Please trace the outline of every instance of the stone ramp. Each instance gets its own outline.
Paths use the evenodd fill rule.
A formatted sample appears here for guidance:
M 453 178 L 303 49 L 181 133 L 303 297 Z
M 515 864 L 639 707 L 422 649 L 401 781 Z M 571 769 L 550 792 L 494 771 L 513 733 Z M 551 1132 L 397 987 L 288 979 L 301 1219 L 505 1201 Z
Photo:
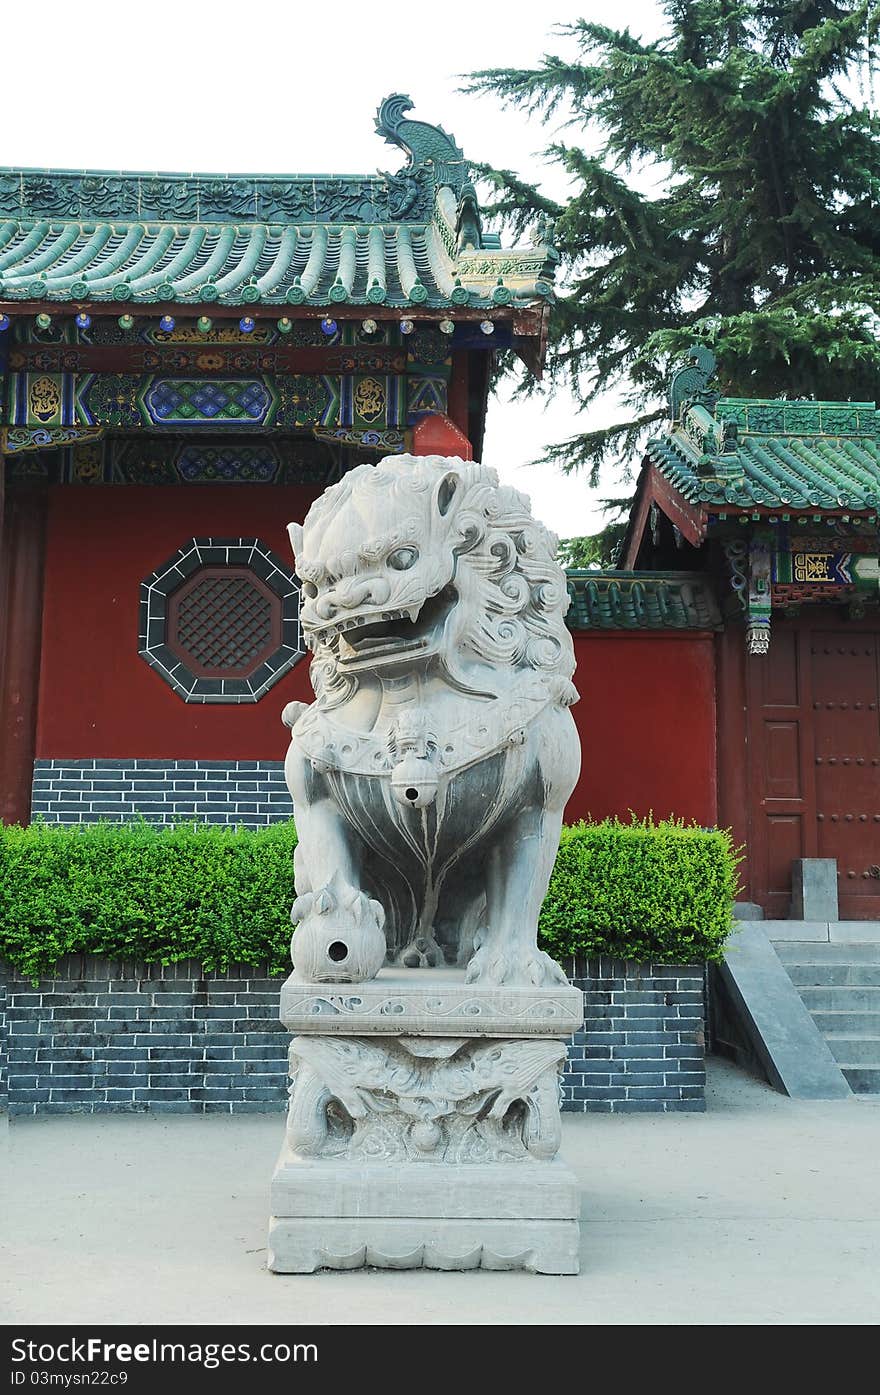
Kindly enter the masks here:
M 774 1087 L 791 1098 L 816 1100 L 846 1098 L 851 1092 L 849 1084 L 768 934 L 764 923 L 757 921 L 737 921 L 724 958 L 713 976 L 715 1011 L 720 1027 L 716 1043 L 745 1064 L 749 1064 L 763 1072 Z

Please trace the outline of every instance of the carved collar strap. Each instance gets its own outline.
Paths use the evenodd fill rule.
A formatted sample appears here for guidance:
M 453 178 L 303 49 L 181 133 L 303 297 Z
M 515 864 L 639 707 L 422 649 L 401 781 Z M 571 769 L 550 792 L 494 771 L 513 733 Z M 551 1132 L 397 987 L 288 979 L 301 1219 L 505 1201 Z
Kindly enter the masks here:
M 468 767 L 511 745 L 520 745 L 525 741 L 527 726 L 549 706 L 559 702 L 551 684 L 534 673 L 527 674 L 509 691 L 490 703 L 480 704 L 448 732 L 438 734 L 430 757 L 436 761 L 438 774 L 448 776 Z M 331 769 L 357 774 L 389 776 L 398 759 L 398 734 L 390 723 L 369 732 L 358 732 L 342 724 L 315 703 L 307 708 L 296 723 L 292 737 L 319 771 Z

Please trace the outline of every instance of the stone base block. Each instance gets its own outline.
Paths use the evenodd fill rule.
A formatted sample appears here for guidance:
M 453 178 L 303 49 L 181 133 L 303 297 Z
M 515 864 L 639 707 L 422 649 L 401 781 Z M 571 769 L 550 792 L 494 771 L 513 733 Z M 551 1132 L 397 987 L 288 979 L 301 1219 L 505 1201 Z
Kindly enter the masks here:
M 578 1273 L 579 1195 L 575 1175 L 560 1161 L 454 1165 L 423 1163 L 401 1166 L 300 1158 L 285 1145 L 272 1181 L 268 1267 L 274 1272 L 311 1272 L 315 1270 L 360 1268 L 515 1269 L 546 1273 Z
M 792 884 L 791 919 L 810 921 L 833 921 L 838 919 L 838 871 L 836 858 L 806 858 L 794 860 L 792 864 Z
M 425 1162 L 409 1165 L 359 1164 L 344 1160 L 300 1160 L 285 1144 L 271 1183 L 271 1212 L 275 1217 L 316 1218 L 384 1217 L 417 1218 L 440 1215 L 454 1219 L 532 1220 L 536 1219 L 577 1220 L 579 1213 L 579 1191 L 576 1177 L 562 1161 L 450 1165 Z
M 376 1217 L 324 1218 L 270 1217 L 267 1267 L 274 1273 L 312 1273 L 319 1269 L 346 1270 L 368 1267 L 387 1269 L 427 1269 L 458 1271 L 475 1269 L 512 1270 L 551 1274 L 577 1274 L 579 1270 L 579 1228 L 576 1220 L 472 1219 Z
M 282 987 L 280 1018 L 289 1031 L 300 1034 L 343 1035 L 399 1034 L 467 1037 L 502 1036 L 511 1038 L 541 1036 L 568 1037 L 583 1024 L 583 997 L 581 991 L 565 983 L 548 987 L 467 985 L 464 969 L 444 968 L 413 970 L 384 967 L 373 980 L 356 984 L 306 983 L 292 975 Z

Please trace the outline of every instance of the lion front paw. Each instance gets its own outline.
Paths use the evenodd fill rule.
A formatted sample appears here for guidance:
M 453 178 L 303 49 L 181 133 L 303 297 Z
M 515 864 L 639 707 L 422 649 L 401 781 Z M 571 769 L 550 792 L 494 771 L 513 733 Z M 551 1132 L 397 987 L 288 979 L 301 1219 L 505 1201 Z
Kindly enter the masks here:
M 293 905 L 291 918 L 297 926 L 291 944 L 295 978 L 311 982 L 356 982 L 374 978 L 386 956 L 386 942 L 383 928 L 386 915 L 381 904 L 345 882 L 337 871 L 326 886 L 314 893 L 310 891 L 298 896 Z
M 546 953 L 536 948 L 510 945 L 495 948 L 483 942 L 477 949 L 467 967 L 466 980 L 468 984 L 477 983 L 488 986 L 529 986 L 546 987 L 569 984 L 561 967 Z

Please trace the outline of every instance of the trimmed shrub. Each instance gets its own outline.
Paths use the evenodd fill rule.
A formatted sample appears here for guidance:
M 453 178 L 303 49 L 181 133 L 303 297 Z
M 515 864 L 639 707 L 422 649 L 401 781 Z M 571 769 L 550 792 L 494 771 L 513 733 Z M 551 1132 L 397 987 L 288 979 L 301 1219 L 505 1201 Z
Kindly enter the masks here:
M 739 857 L 726 830 L 707 830 L 678 821 L 634 820 L 627 825 L 616 819 L 565 826 L 539 924 L 541 946 L 556 957 L 573 954 L 606 955 L 639 962 L 678 963 L 720 959 L 730 931 Z
M 164 964 L 194 958 L 208 971 L 225 971 L 231 964 L 268 965 L 274 974 L 288 972 L 295 828 L 285 820 L 257 831 L 193 824 L 164 828 L 143 822 L 131 824 L 98 823 L 74 828 L 42 824 L 0 828 L 0 955 L 32 978 L 49 972 L 63 955 L 82 953 Z M 736 860 L 727 834 L 673 823 L 634 822 L 628 826 L 614 820 L 565 828 L 540 923 L 541 945 L 558 957 L 572 954 L 607 955 L 646 962 L 682 962 L 719 958 L 729 928 L 736 881 Z
M 257 832 L 191 823 L 163 829 L 145 822 L 129 824 L 98 823 L 74 828 L 41 824 L 0 829 L 0 953 L 27 975 L 40 976 L 66 954 L 79 953 L 165 964 L 187 959 L 199 960 L 207 971 L 223 971 L 235 963 L 270 965 L 272 973 L 289 971 L 295 828 L 285 820 Z

